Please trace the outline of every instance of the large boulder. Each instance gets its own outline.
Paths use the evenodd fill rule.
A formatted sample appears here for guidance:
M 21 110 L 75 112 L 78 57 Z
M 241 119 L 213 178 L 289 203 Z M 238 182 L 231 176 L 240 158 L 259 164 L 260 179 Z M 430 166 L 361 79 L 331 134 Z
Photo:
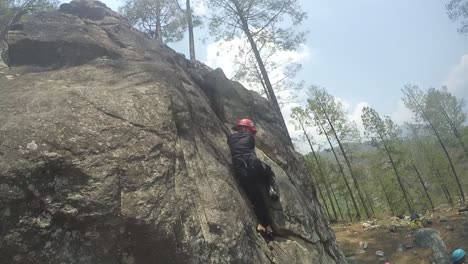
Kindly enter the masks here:
M 432 258 L 432 263 L 437 264 L 450 264 L 451 260 L 447 249 L 438 231 L 434 229 L 426 228 L 422 228 L 417 230 L 414 242 L 414 244 L 418 247 L 426 249 L 431 249 L 433 253 Z
M 213 70 L 199 63 L 191 63 L 164 45 L 158 45 L 130 26 L 127 21 L 101 3 L 94 1 L 74 1 L 57 11 L 35 14 L 20 26 L 9 32 L 7 54 L 11 74 L 0 74 L 0 223 L 0 263 L 123 263 L 319 263 L 323 264 L 346 263 L 316 197 L 313 180 L 307 172 L 301 156 L 294 151 L 278 115 L 264 98 L 227 79 L 221 70 Z M 279 237 L 269 244 L 255 232 L 257 221 L 248 199 L 238 185 L 232 172 L 226 138 L 230 126 L 240 117 L 251 117 L 258 125 L 258 155 L 273 167 L 281 195 L 281 202 L 268 205 Z

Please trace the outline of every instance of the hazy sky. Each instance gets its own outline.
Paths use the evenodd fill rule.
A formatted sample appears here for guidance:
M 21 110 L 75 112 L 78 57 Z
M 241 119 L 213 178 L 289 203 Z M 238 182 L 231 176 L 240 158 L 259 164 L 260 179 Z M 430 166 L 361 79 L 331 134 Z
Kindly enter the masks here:
M 407 83 L 418 84 L 422 87 L 449 85 L 449 90 L 468 101 L 468 35 L 461 35 L 456 30 L 458 25 L 450 20 L 445 12 L 445 0 L 356 0 L 352 1 L 334 0 L 301 0 L 303 8 L 308 14 L 308 19 L 302 26 L 303 30 L 309 31 L 307 44 L 295 55 L 304 67 L 298 78 L 308 83 L 326 87 L 330 93 L 339 98 L 347 106 L 351 117 L 358 122 L 361 106 L 370 105 L 376 108 L 380 113 L 392 116 L 397 122 L 401 123 L 409 118 L 409 112 L 403 106 L 400 99 L 401 95 L 400 89 Z M 196 30 L 198 38 L 196 50 L 198 59 L 213 67 L 222 67 L 228 76 L 233 73 L 234 66 L 230 61 L 230 56 L 218 50 L 212 40 L 200 41 L 207 36 L 205 28 Z M 181 43 L 169 44 L 178 52 L 188 53 L 187 43 L 184 39 Z M 115 10 L 122 2 L 115 0 L 104 0 L 106 4 Z M 197 12 L 210 13 L 206 8 L 200 7 Z
M 400 90 L 405 83 L 419 84 L 423 87 L 434 86 L 438 87 L 446 83 L 455 67 L 460 64 L 464 55 L 468 55 L 468 36 L 458 34 L 456 30 L 457 25 L 450 21 L 445 12 L 444 0 L 436 0 L 356 0 L 352 1 L 330 0 L 324 1 L 308 0 L 302 2 L 305 9 L 309 14 L 309 19 L 304 28 L 310 31 L 308 45 L 313 55 L 309 63 L 305 64 L 304 78 L 312 82 L 328 88 L 331 93 L 354 105 L 360 102 L 367 102 L 383 113 L 391 114 L 398 110 L 398 102 L 401 95 Z M 457 86 L 458 94 L 468 97 L 468 79 L 464 78 L 464 91 Z M 468 62 L 465 58 L 463 76 L 452 76 L 452 78 L 462 78 L 468 75 Z

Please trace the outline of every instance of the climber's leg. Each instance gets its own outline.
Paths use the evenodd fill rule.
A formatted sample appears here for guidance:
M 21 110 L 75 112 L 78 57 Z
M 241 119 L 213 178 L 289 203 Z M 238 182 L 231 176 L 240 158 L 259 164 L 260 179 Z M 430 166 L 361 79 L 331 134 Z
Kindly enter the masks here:
M 273 239 L 273 232 L 271 227 L 272 221 L 269 214 L 266 202 L 264 198 L 262 189 L 265 188 L 265 184 L 262 179 L 261 174 L 256 170 L 254 166 L 242 166 L 242 162 L 235 162 L 234 166 L 236 175 L 239 183 L 242 189 L 243 189 L 253 206 L 254 211 L 257 217 L 260 224 L 257 228 L 257 231 L 261 232 L 266 239 L 271 240 Z
M 279 199 L 279 195 L 275 187 L 276 187 L 274 176 L 274 174 L 270 166 L 263 162 L 258 159 L 257 158 L 254 162 L 254 167 L 257 175 L 260 179 L 261 184 L 266 187 L 267 193 L 273 200 L 277 200 Z
M 269 215 L 267 205 L 262 195 L 262 191 L 261 191 L 259 182 L 257 180 L 256 175 L 251 175 L 256 171 L 250 171 L 244 170 L 242 171 L 237 171 L 236 174 L 238 176 L 239 182 L 241 186 L 246 193 L 248 197 L 254 208 L 254 210 L 261 225 L 265 227 L 270 226 L 272 221 Z

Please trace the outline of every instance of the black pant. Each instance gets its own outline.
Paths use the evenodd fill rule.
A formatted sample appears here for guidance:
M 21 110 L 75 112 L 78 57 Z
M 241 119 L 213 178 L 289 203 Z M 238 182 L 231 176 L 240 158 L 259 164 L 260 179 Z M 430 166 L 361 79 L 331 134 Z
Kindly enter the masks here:
M 270 167 L 255 157 L 239 157 L 233 159 L 233 164 L 236 175 L 242 188 L 243 188 L 252 204 L 253 204 L 254 210 L 260 223 L 264 226 L 271 225 L 272 221 L 269 215 L 267 205 L 263 194 L 267 190 L 268 186 L 274 186 L 274 175 Z

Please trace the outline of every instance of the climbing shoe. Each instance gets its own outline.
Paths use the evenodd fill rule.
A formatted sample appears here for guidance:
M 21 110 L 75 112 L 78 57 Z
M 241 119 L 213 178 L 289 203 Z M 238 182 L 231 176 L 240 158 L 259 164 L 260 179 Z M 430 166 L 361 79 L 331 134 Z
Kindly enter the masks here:
M 268 189 L 268 193 L 271 199 L 276 201 L 279 200 L 279 195 L 275 190 L 273 187 L 274 186 L 269 186 Z
M 266 226 L 265 229 L 264 236 L 266 239 L 271 241 L 274 240 L 274 234 L 272 228 L 270 226 Z
M 264 226 L 260 224 L 258 224 L 257 227 L 257 232 L 259 232 L 265 240 L 270 241 L 274 240 L 274 234 L 272 228 L 269 226 Z

